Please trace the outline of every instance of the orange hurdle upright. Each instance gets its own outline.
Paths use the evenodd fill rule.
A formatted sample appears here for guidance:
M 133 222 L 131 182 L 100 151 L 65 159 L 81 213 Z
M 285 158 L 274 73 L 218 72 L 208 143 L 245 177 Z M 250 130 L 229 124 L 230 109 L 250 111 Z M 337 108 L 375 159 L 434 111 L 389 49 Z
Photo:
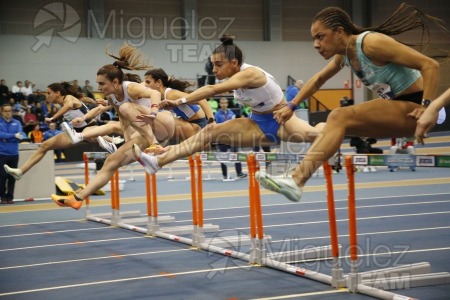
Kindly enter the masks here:
M 338 234 L 337 227 L 336 215 L 335 210 L 335 203 L 333 186 L 332 175 L 332 168 L 327 161 L 324 164 L 324 172 L 326 183 L 327 197 L 328 215 L 329 219 L 330 235 L 332 254 L 333 259 L 332 278 L 331 285 L 336 288 L 340 288 L 345 286 L 345 281 L 343 277 L 343 271 L 340 265 L 339 256 Z

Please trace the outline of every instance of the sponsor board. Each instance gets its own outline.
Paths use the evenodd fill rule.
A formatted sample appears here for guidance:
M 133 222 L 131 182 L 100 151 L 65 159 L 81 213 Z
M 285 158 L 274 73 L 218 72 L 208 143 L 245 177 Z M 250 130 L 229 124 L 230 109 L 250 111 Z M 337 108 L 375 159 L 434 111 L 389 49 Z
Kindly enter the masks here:
M 434 167 L 435 165 L 435 157 L 433 156 L 418 155 L 417 157 L 416 155 L 416 166 L 425 167 Z

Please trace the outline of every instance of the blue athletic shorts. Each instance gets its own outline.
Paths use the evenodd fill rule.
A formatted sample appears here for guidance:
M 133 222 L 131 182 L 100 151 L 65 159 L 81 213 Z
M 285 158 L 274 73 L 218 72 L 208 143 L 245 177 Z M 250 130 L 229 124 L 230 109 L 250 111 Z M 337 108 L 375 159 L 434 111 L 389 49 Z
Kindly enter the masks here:
M 252 113 L 250 116 L 250 119 L 256 122 L 258 126 L 262 131 L 265 135 L 271 142 L 278 143 L 279 140 L 277 136 L 278 128 L 279 130 L 280 125 L 274 118 L 274 117 L 273 113 L 263 114 L 256 114 Z

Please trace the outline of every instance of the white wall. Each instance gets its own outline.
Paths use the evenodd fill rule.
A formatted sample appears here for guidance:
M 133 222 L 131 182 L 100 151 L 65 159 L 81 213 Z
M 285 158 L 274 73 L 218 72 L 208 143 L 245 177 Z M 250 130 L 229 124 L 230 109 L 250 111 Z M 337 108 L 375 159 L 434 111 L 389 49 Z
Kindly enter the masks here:
M 44 91 L 49 83 L 65 80 L 69 81 L 78 79 L 80 85 L 84 84 L 84 80 L 88 79 L 94 84 L 97 70 L 102 66 L 114 62 L 111 58 L 104 53 L 105 46 L 111 43 L 111 49 L 115 54 L 125 40 L 94 39 L 80 38 L 74 43 L 57 37 L 53 37 L 49 47 L 43 46 L 35 53 L 32 49 L 37 40 L 35 36 L 11 35 L 0 35 L 0 77 L 7 80 L 7 85 L 11 87 L 16 81 L 28 79 L 36 83 L 36 87 Z M 286 87 L 288 74 L 297 79 L 306 80 L 328 63 L 313 49 L 312 42 L 244 42 L 237 43 L 244 53 L 244 61 L 251 64 L 257 65 L 274 75 L 284 89 Z M 190 79 L 195 79 L 197 74 L 204 74 L 204 61 L 214 48 L 216 44 L 209 41 L 147 40 L 141 49 L 155 67 L 161 67 L 170 75 Z M 345 80 L 350 79 L 350 70 L 346 68 L 328 82 L 323 88 L 343 88 Z M 134 72 L 142 75 L 146 72 Z

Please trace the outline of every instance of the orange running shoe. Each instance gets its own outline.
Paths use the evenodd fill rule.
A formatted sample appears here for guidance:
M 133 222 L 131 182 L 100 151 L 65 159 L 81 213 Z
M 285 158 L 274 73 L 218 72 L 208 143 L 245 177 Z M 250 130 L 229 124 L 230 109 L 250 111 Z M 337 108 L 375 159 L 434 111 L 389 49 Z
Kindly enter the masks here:
M 64 207 L 71 207 L 77 210 L 79 210 L 81 207 L 83 203 L 83 200 L 76 200 L 73 194 L 68 196 L 62 196 L 54 194 L 52 194 L 51 197 L 54 202 L 59 206 Z
M 157 155 L 161 154 L 165 152 L 164 147 L 157 143 L 150 145 L 149 147 L 144 150 L 144 153 L 152 155 Z

